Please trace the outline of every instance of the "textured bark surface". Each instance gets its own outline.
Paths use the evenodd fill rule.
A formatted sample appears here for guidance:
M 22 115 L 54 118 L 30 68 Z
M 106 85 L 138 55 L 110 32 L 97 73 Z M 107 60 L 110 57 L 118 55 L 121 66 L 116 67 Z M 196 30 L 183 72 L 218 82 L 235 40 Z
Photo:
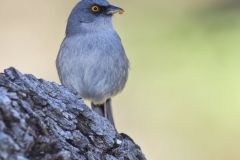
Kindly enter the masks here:
M 38 79 L 31 75 L 23 75 L 12 67 L 0 75 L 0 160 L 87 160 L 146 160 L 138 145 L 135 144 L 131 138 L 124 134 L 119 134 L 107 120 L 99 116 L 86 106 L 77 94 L 57 84 L 40 79 Z

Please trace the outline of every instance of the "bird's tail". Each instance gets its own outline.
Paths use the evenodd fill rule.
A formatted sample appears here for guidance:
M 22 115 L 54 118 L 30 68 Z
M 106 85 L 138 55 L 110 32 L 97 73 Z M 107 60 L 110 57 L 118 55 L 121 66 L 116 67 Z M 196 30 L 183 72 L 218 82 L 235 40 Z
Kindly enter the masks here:
M 106 118 L 111 122 L 114 127 L 115 127 L 113 116 L 112 109 L 111 99 L 108 99 L 104 104 L 96 105 L 92 103 L 91 105 L 93 110 L 94 111 L 100 115 Z

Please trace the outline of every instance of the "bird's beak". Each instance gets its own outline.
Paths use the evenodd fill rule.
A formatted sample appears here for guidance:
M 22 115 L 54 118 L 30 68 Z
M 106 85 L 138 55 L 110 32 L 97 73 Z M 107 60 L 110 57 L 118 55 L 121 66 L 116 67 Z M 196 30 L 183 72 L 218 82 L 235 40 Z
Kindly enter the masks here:
M 107 12 L 105 12 L 109 15 L 113 15 L 117 13 L 122 14 L 125 12 L 124 9 L 111 5 L 107 7 Z

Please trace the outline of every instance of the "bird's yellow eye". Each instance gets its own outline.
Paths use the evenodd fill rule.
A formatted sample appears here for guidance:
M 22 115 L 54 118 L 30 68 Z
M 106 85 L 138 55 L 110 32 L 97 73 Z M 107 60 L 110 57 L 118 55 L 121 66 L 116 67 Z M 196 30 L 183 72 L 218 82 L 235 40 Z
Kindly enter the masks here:
M 92 6 L 91 10 L 96 13 L 96 12 L 100 12 L 100 7 L 96 5 Z

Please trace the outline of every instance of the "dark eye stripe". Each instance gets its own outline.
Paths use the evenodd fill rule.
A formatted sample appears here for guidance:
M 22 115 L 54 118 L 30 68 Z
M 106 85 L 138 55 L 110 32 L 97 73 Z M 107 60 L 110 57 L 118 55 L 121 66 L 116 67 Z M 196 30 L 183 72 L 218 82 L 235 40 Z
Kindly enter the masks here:
M 94 13 L 103 13 L 107 10 L 107 6 L 102 6 L 95 4 L 91 6 L 90 10 Z M 93 7 L 98 7 L 98 11 L 96 10 L 97 11 L 92 10 L 95 8 Z

